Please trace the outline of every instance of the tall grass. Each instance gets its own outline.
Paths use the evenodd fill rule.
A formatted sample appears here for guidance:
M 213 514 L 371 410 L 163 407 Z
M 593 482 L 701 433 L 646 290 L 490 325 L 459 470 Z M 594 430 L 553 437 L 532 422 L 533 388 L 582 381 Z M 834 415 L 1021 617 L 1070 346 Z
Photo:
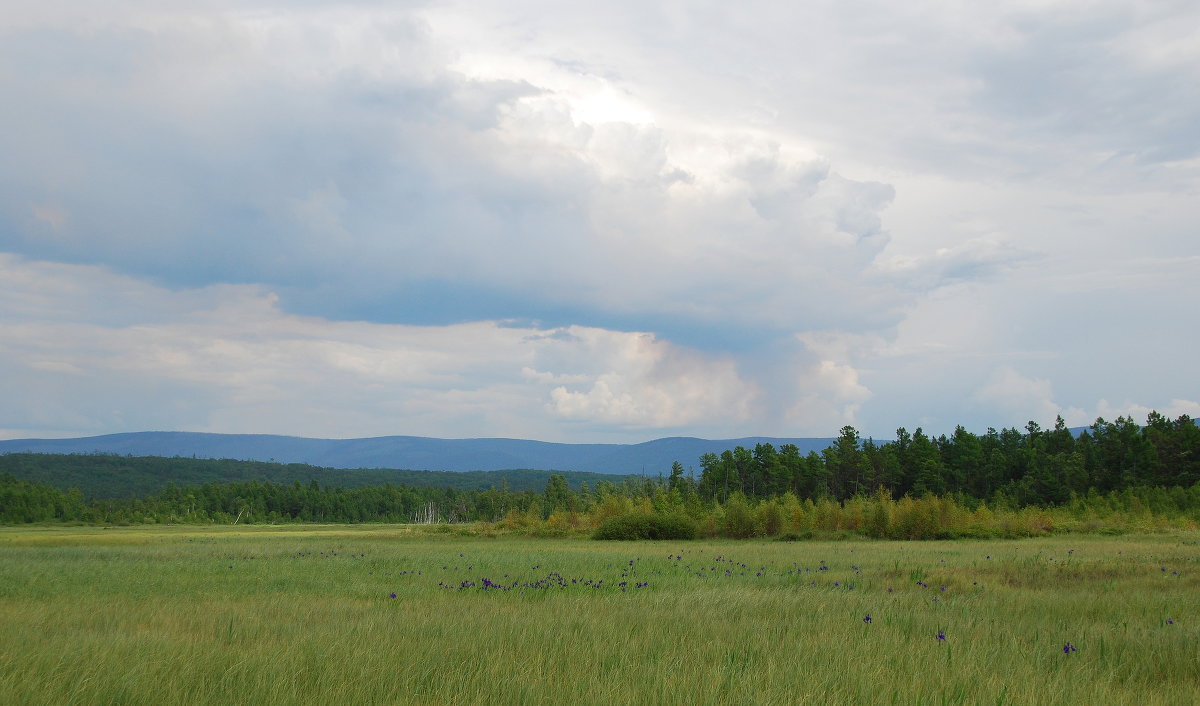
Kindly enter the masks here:
M 0 530 L 0 703 L 58 704 L 331 703 L 844 703 L 1193 704 L 1200 684 L 1199 535 L 1195 532 L 1109 538 L 1092 536 L 955 542 L 812 542 L 738 541 L 603 543 L 577 539 L 468 538 L 379 527 L 39 529 Z M 567 587 L 523 588 L 552 574 L 561 575 Z M 506 591 L 479 589 L 483 579 L 516 587 Z M 1079 652 L 1062 652 L 1068 640 Z

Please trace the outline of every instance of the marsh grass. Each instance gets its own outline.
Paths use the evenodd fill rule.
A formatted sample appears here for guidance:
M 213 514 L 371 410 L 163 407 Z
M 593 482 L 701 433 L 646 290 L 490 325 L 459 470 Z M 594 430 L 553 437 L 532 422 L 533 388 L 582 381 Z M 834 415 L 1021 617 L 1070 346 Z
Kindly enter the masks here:
M 1197 534 L 941 542 L 595 542 L 577 539 L 465 538 L 387 526 L 309 527 L 278 528 L 51 528 L 0 530 L 0 704 L 362 703 L 836 703 L 1194 704 L 1200 689 Z M 521 588 L 553 574 L 562 575 L 566 587 Z M 482 578 L 516 588 L 481 590 Z M 1062 652 L 1068 640 L 1079 652 Z

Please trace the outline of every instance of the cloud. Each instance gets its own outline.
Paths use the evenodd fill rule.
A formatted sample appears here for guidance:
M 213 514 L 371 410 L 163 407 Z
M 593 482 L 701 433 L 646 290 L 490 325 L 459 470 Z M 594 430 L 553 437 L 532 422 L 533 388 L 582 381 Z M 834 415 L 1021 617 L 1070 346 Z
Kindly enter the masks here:
M 1013 415 L 1026 414 L 1031 421 L 1051 419 L 1063 409 L 1054 402 L 1050 380 L 1029 378 L 1022 375 L 1011 367 L 1005 366 L 996 370 L 989 381 L 976 393 L 976 399 L 983 403 L 995 406 Z
M 739 375 L 737 363 L 731 358 L 713 359 L 656 339 L 647 333 L 636 337 L 617 336 L 623 354 L 609 357 L 607 364 L 621 366 L 601 373 L 582 385 L 559 385 L 551 391 L 550 410 L 564 418 L 595 421 L 633 428 L 676 428 L 696 424 L 723 424 L 738 426 L 752 419 L 756 411 L 757 386 Z M 595 343 L 600 338 L 612 338 L 615 334 L 599 330 L 581 332 Z
M 1142 164 L 1176 161 L 1196 157 L 1200 134 L 1200 99 L 1185 87 L 1200 78 L 1195 50 L 1183 49 L 1184 26 L 1200 18 L 1195 9 L 1173 2 L 1150 3 L 1134 12 L 1118 4 L 1090 2 L 1086 12 L 1060 7 L 1007 10 L 994 19 L 1006 29 L 1007 39 L 976 55 L 971 70 L 982 79 L 974 98 L 982 110 L 1016 134 L 1028 137 L 1060 154 L 1066 144 L 1100 154 L 1129 155 Z
M 804 371 L 797 382 L 794 403 L 785 411 L 787 422 L 800 428 L 816 428 L 823 425 L 829 429 L 858 424 L 857 414 L 861 407 L 872 395 L 871 391 L 861 383 L 858 371 L 852 366 L 822 359 L 815 367 Z
M 1016 245 L 1006 238 L 994 236 L 984 236 L 969 239 L 953 247 L 939 248 L 926 255 L 913 257 L 893 256 L 876 262 L 877 269 L 883 276 L 891 278 L 903 286 L 932 289 L 959 282 L 978 281 L 994 277 L 1025 262 L 1037 258 L 1039 254 Z
M 854 3 L 853 9 L 828 3 L 781 4 L 762 2 L 653 11 L 633 3 L 610 3 L 594 10 L 552 8 L 536 2 L 523 24 L 525 46 L 468 32 L 476 56 L 495 46 L 496 52 L 533 54 L 551 43 L 557 55 L 595 64 L 598 47 L 612 47 L 601 55 L 610 73 L 637 78 L 640 96 L 658 108 L 659 119 L 704 115 L 706 120 L 788 133 L 810 145 L 828 146 L 827 156 L 868 168 L 886 164 L 892 170 L 929 172 L 987 182 L 1046 178 L 1101 179 L 1095 168 L 1115 155 L 1129 156 L 1143 170 L 1195 156 L 1200 99 L 1189 88 L 1198 79 L 1192 30 L 1200 14 L 1195 4 L 1170 0 L 1129 5 L 1102 1 L 1077 3 L 997 3 L 977 8 L 936 1 L 901 3 L 878 0 Z M 454 32 L 462 17 L 433 8 L 433 23 L 441 31 Z M 475 3 L 477 15 L 488 19 L 511 12 L 512 3 Z
M 206 0 L 177 7 L 132 0 L 103 5 L 54 0 L 12 8 L 0 23 L 0 308 L 0 354 L 13 365 L 6 429 L 125 430 L 156 426 L 326 434 L 407 433 L 646 438 L 639 429 L 724 437 L 758 433 L 828 435 L 847 422 L 879 436 L 897 427 L 1002 426 L 1062 411 L 1176 407 L 1200 395 L 1188 375 L 1197 341 L 1187 292 L 1197 276 L 1200 169 L 1194 3 L 1019 3 L 967 8 L 937 1 L 663 6 L 621 1 L 593 6 L 522 0 L 404 4 Z
M 438 434 L 455 428 L 460 436 L 528 436 L 604 435 L 610 430 L 675 428 L 687 425 L 752 421 L 757 413 L 755 383 L 740 378 L 736 362 L 656 340 L 652 334 L 575 326 L 564 329 L 541 329 L 486 321 L 437 327 L 331 321 L 281 312 L 276 296 L 258 287 L 228 285 L 172 292 L 94 267 L 23 261 L 9 257 L 0 259 L 0 308 L 22 314 L 0 321 L 0 377 L 7 392 L 0 413 L 0 426 L 33 434 L 99 433 L 129 428 L 354 436 L 397 434 Z M 104 321 L 91 320 L 92 292 L 106 292 Z M 138 317 L 145 301 L 154 301 L 161 316 Z
M 1077 406 L 1064 407 L 1055 402 L 1050 380 L 1026 378 L 1011 367 L 1004 366 L 996 370 L 990 380 L 976 394 L 976 399 L 986 404 L 994 405 L 1015 415 L 1026 412 L 1028 419 L 1047 427 L 1053 424 L 1056 417 L 1062 416 L 1066 424 L 1072 427 L 1089 426 L 1099 417 L 1111 422 L 1118 417 L 1128 417 L 1140 424 L 1144 424 L 1148 415 L 1154 411 L 1173 419 L 1185 414 L 1195 418 L 1200 412 L 1200 403 L 1183 399 L 1172 399 L 1164 405 L 1153 407 L 1127 400 L 1120 404 L 1115 405 L 1102 398 L 1088 411 Z
M 1137 424 L 1145 424 L 1149 414 L 1154 411 L 1170 419 L 1176 419 L 1184 414 L 1194 419 L 1200 418 L 1200 402 L 1182 399 L 1172 399 L 1166 405 L 1155 408 L 1127 400 L 1120 404 L 1113 404 L 1101 398 L 1092 412 L 1077 408 L 1070 408 L 1063 413 L 1064 418 L 1070 426 L 1091 426 L 1099 417 L 1111 422 L 1120 417 L 1132 418 Z
M 880 215 L 895 193 L 890 185 L 847 178 L 811 152 L 738 128 L 707 129 L 655 121 L 618 82 L 590 72 L 565 85 L 556 74 L 469 76 L 418 12 L 369 6 L 348 9 L 315 4 L 280 13 L 211 9 L 158 13 L 127 9 L 100 20 L 14 29 L 0 51 L 6 64 L 38 67 L 28 75 L 6 74 L 0 85 L 22 108 L 1 118 L 0 144 L 11 157 L 0 170 L 0 247 L 32 258 L 96 264 L 171 286 L 194 288 L 217 283 L 260 284 L 278 293 L 285 310 L 339 318 L 431 324 L 514 317 L 635 329 L 673 319 L 677 329 L 765 325 L 785 335 L 818 319 L 838 317 L 849 327 L 867 327 L 882 316 L 874 303 L 895 295 L 888 282 L 873 282 L 863 274 L 888 240 Z M 835 295 L 850 288 L 874 290 L 875 299 Z

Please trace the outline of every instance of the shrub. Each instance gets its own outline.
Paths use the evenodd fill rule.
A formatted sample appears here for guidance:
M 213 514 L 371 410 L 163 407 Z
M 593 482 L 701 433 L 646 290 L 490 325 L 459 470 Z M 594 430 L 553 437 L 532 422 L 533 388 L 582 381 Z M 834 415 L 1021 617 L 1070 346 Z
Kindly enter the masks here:
M 773 500 L 769 500 L 759 504 L 755 512 L 757 526 L 761 528 L 762 532 L 769 536 L 779 535 L 783 530 L 785 519 L 784 509 L 781 504 Z
M 735 492 L 726 502 L 723 507 L 724 513 L 722 525 L 723 533 L 727 536 L 737 538 L 747 538 L 761 533 L 754 514 L 744 495 Z
M 593 535 L 593 539 L 604 540 L 676 539 L 695 539 L 698 530 L 691 519 L 683 515 L 653 515 L 629 514 L 609 518 L 603 521 Z
M 602 521 L 593 535 L 594 540 L 634 540 L 647 538 L 649 534 L 649 516 L 628 514 L 607 518 Z
M 672 514 L 651 516 L 652 527 L 651 539 L 677 539 L 684 540 L 695 539 L 697 535 L 697 526 L 691 518 L 684 514 Z
M 632 502 L 629 498 L 613 494 L 606 494 L 601 501 L 592 512 L 593 521 L 597 521 L 601 524 L 608 519 L 630 514 L 633 511 Z

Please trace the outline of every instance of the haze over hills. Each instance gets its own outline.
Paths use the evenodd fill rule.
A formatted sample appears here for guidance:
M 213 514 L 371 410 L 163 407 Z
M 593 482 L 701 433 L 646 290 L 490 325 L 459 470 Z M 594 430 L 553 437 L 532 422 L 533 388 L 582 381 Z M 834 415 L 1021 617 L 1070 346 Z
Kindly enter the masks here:
M 136 456 L 193 457 L 302 463 L 330 468 L 383 468 L 461 471 L 523 469 L 587 471 L 612 474 L 667 473 L 675 460 L 687 467 L 698 467 L 698 457 L 707 452 L 719 453 L 739 445 L 749 448 L 764 442 L 775 445 L 795 444 L 803 454 L 824 449 L 835 441 L 831 438 L 794 438 L 748 437 L 735 439 L 711 440 L 687 437 L 669 437 L 637 444 L 571 444 L 500 438 L 458 439 L 400 436 L 351 439 L 321 439 L 270 435 L 198 433 L 194 432 L 141 432 L 66 439 L 21 439 L 0 441 L 0 453 L 105 453 Z

